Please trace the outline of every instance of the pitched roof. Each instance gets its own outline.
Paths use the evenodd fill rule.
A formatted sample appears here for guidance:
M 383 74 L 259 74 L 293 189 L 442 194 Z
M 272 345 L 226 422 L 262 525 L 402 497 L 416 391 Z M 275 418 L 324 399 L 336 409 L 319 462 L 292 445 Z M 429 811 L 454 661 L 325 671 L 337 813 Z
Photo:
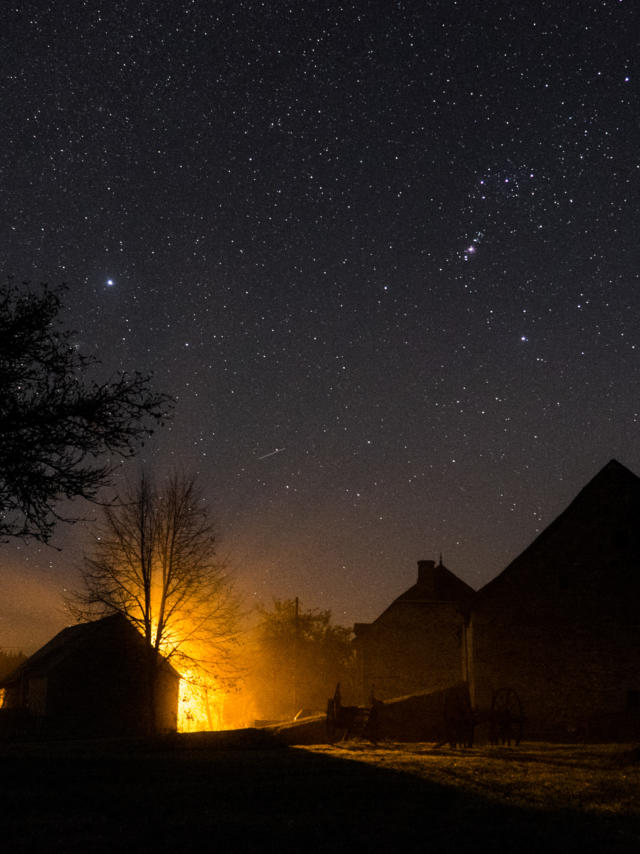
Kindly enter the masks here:
M 45 673 L 51 670 L 68 657 L 88 645 L 96 638 L 121 635 L 133 646 L 143 650 L 146 641 L 122 614 L 115 614 L 100 619 L 67 627 L 59 632 L 49 641 L 0 682 L 0 687 L 12 683 L 25 671 Z M 163 658 L 163 668 L 169 668 L 176 676 L 180 676 L 170 663 Z
M 565 509 L 497 576 L 478 592 L 474 606 L 503 585 L 531 589 L 536 585 L 541 588 L 560 572 L 568 574 L 573 582 L 580 580 L 586 590 L 595 579 L 615 585 L 622 582 L 638 584 L 638 576 L 629 573 L 629 567 L 640 563 L 640 478 L 613 458 L 589 481 Z
M 437 565 L 432 561 L 418 561 L 418 578 L 417 582 L 400 595 L 371 623 L 355 623 L 354 628 L 355 635 L 361 635 L 369 627 L 383 620 L 392 611 L 410 606 L 418 606 L 451 603 L 466 606 L 475 594 L 475 590 L 444 566 L 441 560 Z
M 441 561 L 436 565 L 431 561 L 418 561 L 419 573 L 417 582 L 394 600 L 392 604 L 402 602 L 456 602 L 465 601 L 474 595 L 475 591 L 465 582 L 448 569 Z

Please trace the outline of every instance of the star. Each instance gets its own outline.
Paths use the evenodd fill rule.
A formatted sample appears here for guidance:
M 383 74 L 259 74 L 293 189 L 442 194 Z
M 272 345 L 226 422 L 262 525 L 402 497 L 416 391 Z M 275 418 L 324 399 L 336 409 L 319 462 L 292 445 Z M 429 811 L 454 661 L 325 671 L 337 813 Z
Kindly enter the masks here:
M 241 547 L 244 579 L 267 577 L 277 565 L 280 590 L 259 582 L 266 599 L 294 590 L 309 608 L 326 606 L 354 621 L 373 619 L 398 593 L 399 553 L 427 558 L 435 543 L 448 543 L 452 571 L 478 586 L 503 569 L 503 554 L 519 552 L 529 523 L 528 512 L 503 524 L 506 495 L 520 495 L 524 472 L 537 471 L 530 497 L 535 506 L 562 501 L 564 475 L 577 484 L 615 455 L 640 472 L 640 447 L 633 441 L 640 418 L 635 319 L 639 305 L 632 191 L 640 133 L 633 98 L 637 3 L 559 3 L 542 27 L 523 14 L 494 29 L 481 46 L 476 35 L 488 27 L 486 4 L 470 4 L 462 26 L 441 4 L 395 4 L 391 22 L 365 10 L 373 4 L 328 4 L 319 17 L 293 4 L 251 4 L 251 20 L 218 10 L 231 4 L 193 3 L 194 15 L 147 16 L 149 4 L 87 2 L 64 33 L 55 16 L 31 16 L 28 4 L 13 3 L 6 32 L 13 67 L 0 86 L 12 118 L 2 139 L 13 175 L 3 186 L 6 215 L 0 221 L 3 272 L 68 282 L 66 322 L 86 355 L 97 354 L 105 375 L 136 369 L 153 375 L 152 388 L 177 396 L 175 421 L 148 439 L 144 453 L 158 480 L 174 466 L 200 472 L 207 500 L 223 503 L 220 537 Z M 57 578 L 73 587 L 66 551 L 83 550 L 80 528 L 59 530 L 65 550 Z M 234 49 L 210 55 L 207 33 L 224 31 Z M 32 639 L 25 622 L 25 646 L 34 649 L 55 632 Z M 122 25 L 112 26 L 102 7 L 117 7 Z M 458 59 L 467 54 L 474 78 L 459 72 Z M 278 519 L 287 536 L 264 535 Z M 539 440 L 522 442 L 533 423 Z M 281 502 L 288 483 L 296 501 Z

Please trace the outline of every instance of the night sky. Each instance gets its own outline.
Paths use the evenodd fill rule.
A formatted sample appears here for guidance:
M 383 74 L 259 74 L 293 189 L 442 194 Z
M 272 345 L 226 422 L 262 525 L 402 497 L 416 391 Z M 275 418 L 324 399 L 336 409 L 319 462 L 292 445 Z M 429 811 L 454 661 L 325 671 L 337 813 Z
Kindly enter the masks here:
M 632 0 L 513 2 L 344 2 L 219 0 L 182 2 L 50 2 L 5 3 L 0 41 L 3 128 L 0 143 L 2 276 L 69 285 L 66 319 L 83 353 L 101 358 L 104 373 L 122 369 L 153 370 L 155 386 L 178 397 L 175 418 L 126 470 L 134 481 L 142 459 L 157 478 L 174 466 L 199 473 L 219 527 L 221 552 L 230 560 L 247 605 L 298 595 L 304 607 L 330 608 L 339 624 L 371 620 L 415 580 L 417 559 L 437 557 L 476 589 L 501 571 L 613 456 L 640 474 L 639 253 L 640 111 L 637 62 L 640 7 Z M 57 547 L 3 546 L 0 588 L 0 646 L 36 647 L 67 622 L 59 599 L 91 537 L 89 524 L 58 530 Z

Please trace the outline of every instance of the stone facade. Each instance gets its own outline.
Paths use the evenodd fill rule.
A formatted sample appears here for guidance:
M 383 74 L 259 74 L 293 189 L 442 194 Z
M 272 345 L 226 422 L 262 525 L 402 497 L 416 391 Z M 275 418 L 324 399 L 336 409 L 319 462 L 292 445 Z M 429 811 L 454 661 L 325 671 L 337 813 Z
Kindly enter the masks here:
M 482 709 L 490 705 L 492 693 L 500 687 L 513 687 L 522 699 L 529 734 L 579 734 L 608 737 L 632 724 L 636 712 L 640 712 L 640 533 L 640 479 L 616 461 L 611 461 L 519 557 L 475 596 L 466 633 L 469 684 L 474 705 Z
M 564 511 L 505 570 L 477 593 L 441 565 L 421 560 L 417 584 L 393 602 L 373 624 L 355 624 L 355 644 L 360 671 L 361 701 L 366 703 L 371 687 L 382 700 L 409 694 L 441 691 L 464 680 L 469 686 L 472 704 L 480 716 L 491 709 L 494 692 L 508 687 L 516 690 L 522 702 L 528 736 L 612 738 L 640 736 L 640 479 L 614 459 L 591 480 Z
M 355 646 L 359 671 L 360 701 L 367 702 L 372 689 L 377 699 L 387 699 L 426 690 L 437 691 L 451 684 L 452 674 L 456 674 L 454 681 L 459 681 L 462 668 L 461 654 L 465 611 L 475 591 L 440 563 L 436 566 L 435 561 L 418 561 L 418 582 L 396 599 L 372 624 L 355 624 Z

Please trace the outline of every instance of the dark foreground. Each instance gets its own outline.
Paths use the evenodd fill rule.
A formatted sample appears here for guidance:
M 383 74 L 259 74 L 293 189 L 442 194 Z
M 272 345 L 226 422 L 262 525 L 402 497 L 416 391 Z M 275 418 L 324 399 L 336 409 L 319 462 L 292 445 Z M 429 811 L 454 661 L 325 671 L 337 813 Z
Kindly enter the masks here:
M 0 749 L 0 850 L 8 852 L 283 852 L 483 852 L 628 852 L 640 850 L 640 821 L 638 815 L 592 814 L 579 808 L 543 809 L 511 805 L 464 789 L 428 781 L 412 773 L 375 766 L 347 758 L 280 746 L 259 738 L 237 743 L 182 740 L 169 745 L 138 742 L 95 745 L 56 745 Z

